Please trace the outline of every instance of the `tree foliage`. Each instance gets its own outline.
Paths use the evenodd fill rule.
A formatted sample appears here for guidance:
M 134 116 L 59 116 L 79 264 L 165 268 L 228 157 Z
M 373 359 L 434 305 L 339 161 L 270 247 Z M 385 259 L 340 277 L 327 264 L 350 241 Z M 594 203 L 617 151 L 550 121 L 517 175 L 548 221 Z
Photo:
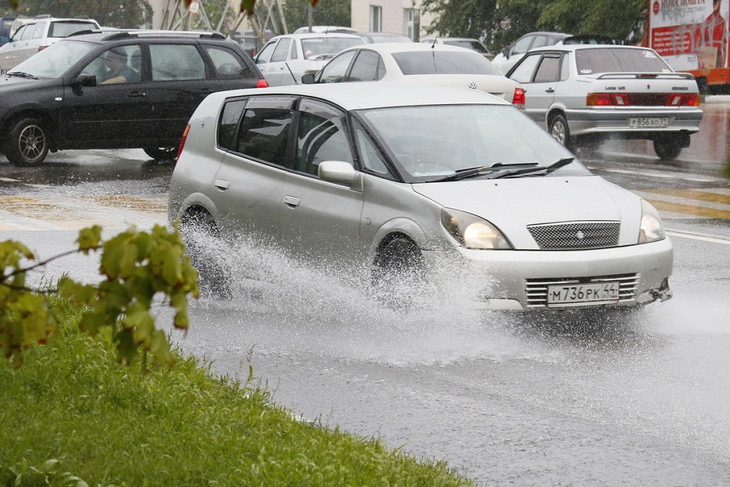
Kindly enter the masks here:
M 89 17 L 95 19 L 102 26 L 125 28 L 137 28 L 146 24 L 151 24 L 152 14 L 152 8 L 146 0 L 76 0 L 61 2 L 57 0 L 20 0 L 14 5 L 10 4 L 9 8 L 15 8 L 16 14 L 31 16 L 46 14 L 58 17 Z
M 646 0 L 444 0 L 423 0 L 422 5 L 423 9 L 433 14 L 436 20 L 428 29 L 428 33 L 438 33 L 445 36 L 473 37 L 481 39 L 493 50 L 499 50 L 526 33 L 541 30 L 565 32 L 575 34 L 599 34 L 620 39 L 625 38 L 635 18 L 646 6 Z
M 317 9 L 312 9 L 312 25 L 351 26 L 351 4 L 350 0 L 321 0 L 317 5 Z M 284 5 L 284 13 L 288 29 L 291 32 L 300 27 L 309 26 L 310 0 L 288 0 Z
M 156 365 L 169 364 L 173 359 L 165 333 L 155 327 L 155 321 L 150 312 L 153 300 L 159 293 L 167 297 L 169 305 L 175 309 L 174 326 L 180 329 L 188 329 L 187 295 L 198 296 L 197 273 L 184 253 L 184 245 L 177 228 L 171 233 L 163 226 L 157 225 L 148 233 L 132 228 L 113 237 L 105 242 L 101 240 L 101 227 L 95 226 L 81 230 L 77 239 L 78 249 L 34 264 L 24 265 L 36 261 L 35 255 L 24 244 L 11 240 L 0 243 L 0 352 L 20 365 L 23 350 L 35 344 L 43 344 L 58 327 L 47 303 L 49 293 L 56 292 L 82 310 L 80 328 L 93 336 L 105 327 L 111 327 L 120 361 L 130 363 L 139 352 L 151 355 Z M 99 270 L 103 279 L 97 284 L 83 284 L 66 277 L 61 278 L 56 289 L 32 289 L 25 284 L 27 272 L 70 253 L 87 253 L 102 250 Z

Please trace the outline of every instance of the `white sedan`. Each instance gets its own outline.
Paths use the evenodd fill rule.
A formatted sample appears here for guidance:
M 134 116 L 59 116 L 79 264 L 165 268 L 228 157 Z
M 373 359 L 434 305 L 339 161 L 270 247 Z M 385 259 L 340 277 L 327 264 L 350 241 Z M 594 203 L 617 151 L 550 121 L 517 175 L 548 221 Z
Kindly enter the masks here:
M 316 74 L 305 74 L 302 78 L 303 84 L 360 81 L 384 81 L 404 83 L 446 85 L 480 90 L 494 95 L 519 107 L 525 103 L 524 93 L 519 83 L 509 79 L 492 66 L 490 62 L 477 52 L 469 49 L 441 44 L 407 43 L 384 43 L 357 46 L 344 50 L 330 61 Z

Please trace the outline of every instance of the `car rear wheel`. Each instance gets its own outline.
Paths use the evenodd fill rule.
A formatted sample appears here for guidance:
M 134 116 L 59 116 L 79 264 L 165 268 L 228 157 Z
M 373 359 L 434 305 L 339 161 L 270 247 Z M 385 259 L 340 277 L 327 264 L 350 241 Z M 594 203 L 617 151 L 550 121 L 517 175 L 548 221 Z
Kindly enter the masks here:
M 181 220 L 180 229 L 186 248 L 186 252 L 190 257 L 191 263 L 199 273 L 198 282 L 201 295 L 221 299 L 230 299 L 232 295 L 230 284 L 230 276 L 220 251 L 219 240 L 221 236 L 212 216 L 204 210 L 188 212 Z
M 557 114 L 550 120 L 549 130 L 550 134 L 560 143 L 570 150 L 573 150 L 573 143 L 566 118 L 561 114 Z
M 653 141 L 654 148 L 657 155 L 661 160 L 667 161 L 676 159 L 682 151 L 682 145 L 676 138 L 664 137 Z
M 145 153 L 155 160 L 171 160 L 175 158 L 177 154 L 177 147 L 162 147 L 160 148 L 145 148 L 143 149 Z
M 10 130 L 7 144 L 5 150 L 6 156 L 11 163 L 21 166 L 39 164 L 44 160 L 49 150 L 48 143 L 48 137 L 44 128 L 39 120 L 34 118 L 25 118 L 18 121 Z

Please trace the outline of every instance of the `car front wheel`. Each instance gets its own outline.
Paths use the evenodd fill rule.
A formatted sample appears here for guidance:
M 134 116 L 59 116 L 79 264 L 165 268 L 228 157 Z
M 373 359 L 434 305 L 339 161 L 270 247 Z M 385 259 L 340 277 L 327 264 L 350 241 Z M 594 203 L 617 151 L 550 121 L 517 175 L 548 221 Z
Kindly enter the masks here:
M 371 285 L 376 297 L 390 307 L 399 308 L 408 308 L 412 303 L 414 294 L 417 294 L 418 287 L 425 282 L 425 267 L 423 257 L 419 248 L 413 241 L 404 236 L 397 236 L 382 246 L 374 262 Z
M 44 160 L 49 150 L 48 143 L 48 137 L 46 131 L 39 120 L 34 118 L 25 118 L 18 121 L 10 130 L 5 150 L 6 156 L 11 163 L 21 166 L 39 164 Z
M 679 155 L 683 148 L 680 142 L 675 138 L 665 137 L 667 138 L 660 138 L 653 141 L 654 148 L 657 155 L 661 160 L 668 161 L 676 159 Z
M 229 299 L 233 296 L 230 285 L 231 275 L 220 252 L 220 233 L 212 216 L 204 210 L 188 212 L 180 221 L 180 232 L 186 247 L 186 252 L 190 257 L 191 263 L 199 273 L 198 282 L 200 291 L 203 296 L 208 296 L 218 299 Z
M 570 135 L 570 132 L 566 118 L 562 114 L 558 114 L 551 119 L 549 127 L 549 133 L 560 143 L 570 150 L 573 150 L 573 142 Z
M 152 148 L 145 148 L 143 149 L 146 154 L 155 160 L 171 160 L 175 158 L 177 154 L 177 147 L 166 147 L 158 148 L 154 147 Z

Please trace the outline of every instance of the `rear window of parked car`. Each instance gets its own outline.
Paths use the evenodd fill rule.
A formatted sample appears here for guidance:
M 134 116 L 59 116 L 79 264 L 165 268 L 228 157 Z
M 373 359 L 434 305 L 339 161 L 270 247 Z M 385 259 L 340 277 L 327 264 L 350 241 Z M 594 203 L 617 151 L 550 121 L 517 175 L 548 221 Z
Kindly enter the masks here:
M 475 52 L 434 51 L 411 52 L 393 53 L 393 57 L 404 75 L 452 74 L 478 74 L 503 76 L 484 57 Z
M 596 73 L 617 72 L 672 72 L 667 64 L 652 51 L 635 49 L 597 48 L 599 49 L 578 49 L 575 54 L 578 73 L 583 75 Z

